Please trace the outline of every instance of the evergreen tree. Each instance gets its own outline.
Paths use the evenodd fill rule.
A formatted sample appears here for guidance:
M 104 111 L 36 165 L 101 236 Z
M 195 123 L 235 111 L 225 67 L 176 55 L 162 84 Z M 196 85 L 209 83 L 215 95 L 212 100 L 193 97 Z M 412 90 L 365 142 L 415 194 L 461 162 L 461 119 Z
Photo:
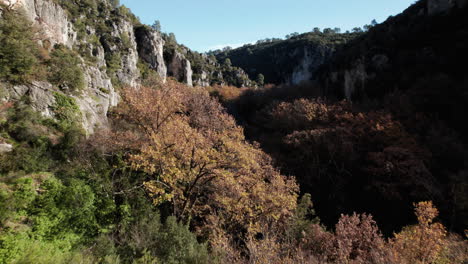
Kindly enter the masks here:
M 232 63 L 230 59 L 228 57 L 224 62 L 224 66 L 227 67 L 231 67 L 232 65 Z
M 259 86 L 263 86 L 264 84 L 265 78 L 263 74 L 258 74 L 257 79 L 256 77 L 256 81 Z
M 155 20 L 152 26 L 153 29 L 159 32 L 161 32 L 162 28 L 161 29 L 161 24 L 159 20 Z
M 37 56 L 38 52 L 38 46 L 33 39 L 33 33 L 31 24 L 24 16 L 24 15 L 16 11 L 11 11 L 5 10 L 0 20 L 0 78 L 3 79 L 14 82 L 23 82 L 29 80 L 34 73 L 38 62 Z

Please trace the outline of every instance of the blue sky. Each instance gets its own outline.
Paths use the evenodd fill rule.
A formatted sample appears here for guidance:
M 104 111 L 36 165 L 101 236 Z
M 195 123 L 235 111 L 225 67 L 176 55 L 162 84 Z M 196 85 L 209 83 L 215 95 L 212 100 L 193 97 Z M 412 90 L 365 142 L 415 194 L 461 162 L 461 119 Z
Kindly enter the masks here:
M 160 20 L 163 32 L 174 32 L 179 42 L 194 50 L 202 52 L 227 46 L 238 46 L 261 39 L 276 37 L 281 38 L 290 33 L 295 32 L 301 33 L 310 31 L 314 28 L 338 27 L 345 31 L 368 23 L 375 18 L 379 23 L 385 21 L 389 16 L 399 14 L 416 0 L 121 0 L 121 3 L 132 9 L 133 13 L 139 17 L 143 23 L 151 25 L 155 20 Z

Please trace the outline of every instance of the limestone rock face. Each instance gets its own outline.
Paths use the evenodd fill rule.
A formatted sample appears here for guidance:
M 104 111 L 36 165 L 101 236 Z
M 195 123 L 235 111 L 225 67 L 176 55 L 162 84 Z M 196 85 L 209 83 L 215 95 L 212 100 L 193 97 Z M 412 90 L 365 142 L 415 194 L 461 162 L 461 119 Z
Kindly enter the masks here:
M 162 37 L 160 33 L 150 28 L 146 27 L 140 27 L 135 30 L 135 34 L 138 48 L 138 52 L 140 57 L 144 62 L 148 63 L 151 69 L 156 70 L 161 79 L 164 81 L 166 80 L 167 68 L 164 61 L 163 52 L 165 42 Z
M 326 62 L 327 59 L 331 56 L 332 52 L 330 48 L 323 46 L 313 48 L 306 46 L 301 49 L 295 50 L 293 56 L 297 56 L 300 55 L 301 59 L 299 64 L 295 67 L 289 80 L 289 83 L 295 85 L 305 81 L 309 81 L 313 79 L 315 71 L 322 65 Z
M 103 46 L 85 43 L 92 46 L 89 56 L 94 58 L 95 64 L 86 63 L 82 60 L 81 66 L 83 70 L 86 86 L 80 95 L 73 95 L 80 109 L 82 116 L 82 125 L 87 134 L 92 134 L 98 126 L 107 126 L 107 113 L 109 108 L 118 104 L 119 96 L 113 86 L 110 78 L 106 72 L 105 50 Z M 76 45 L 80 43 L 65 10 L 53 1 L 49 0 L 0 0 L 14 8 L 21 8 L 25 11 L 25 15 L 31 20 L 40 31 L 38 36 L 42 41 L 44 47 L 48 41 L 51 49 L 55 44 L 62 44 L 72 49 Z M 53 107 L 55 103 L 54 92 L 59 92 L 58 88 L 47 82 L 35 82 L 25 85 L 14 85 L 7 89 L 8 95 L 6 99 L 11 100 L 18 100 L 27 95 L 31 103 L 31 107 L 46 117 L 54 118 Z M 121 82 L 127 85 L 137 85 L 137 80 L 139 76 L 139 71 L 137 67 L 138 56 L 132 23 L 123 20 L 114 22 L 112 36 L 119 39 L 126 33 L 128 44 L 127 50 L 123 51 L 121 69 L 117 72 L 117 76 Z M 87 25 L 86 30 L 88 34 L 95 34 L 95 29 Z
M 205 87 L 210 86 L 209 77 L 208 73 L 206 71 L 202 71 L 199 78 L 194 81 L 194 84 L 197 86 Z
M 10 144 L 4 143 L 0 143 L 0 154 L 3 153 L 11 152 L 13 150 L 13 146 Z
M 368 76 L 367 72 L 366 71 L 364 63 L 363 64 L 360 60 L 355 63 L 355 64 L 353 68 L 345 70 L 344 75 L 344 91 L 345 97 L 349 100 L 351 100 L 351 98 L 354 92 L 358 89 L 364 89 L 365 81 L 367 80 Z
M 56 89 L 48 82 L 43 82 L 35 81 L 30 84 L 24 85 L 18 85 L 14 86 L 10 89 L 9 100 L 18 100 L 25 96 L 28 96 L 30 100 L 30 106 L 35 110 L 39 112 L 46 117 L 53 118 L 54 114 L 51 109 L 55 102 L 55 98 L 52 92 Z
M 18 100 L 24 96 L 29 97 L 32 107 L 46 117 L 54 118 L 55 92 L 61 92 L 74 98 L 82 114 L 82 125 L 87 134 L 93 134 L 99 126 L 107 126 L 107 115 L 109 108 L 117 105 L 120 98 L 114 86 L 117 82 L 123 86 L 131 86 L 138 87 L 140 80 L 139 60 L 148 64 L 150 68 L 156 71 L 164 82 L 168 75 L 188 85 L 210 86 L 212 80 L 219 79 L 221 84 L 226 83 L 221 72 L 217 78 L 217 73 L 221 67 L 216 60 L 202 54 L 202 66 L 198 55 L 180 46 L 172 52 L 166 52 L 167 46 L 163 37 L 160 33 L 148 27 L 135 25 L 127 16 L 113 14 L 111 7 L 107 0 L 97 0 L 109 8 L 103 15 L 109 17 L 105 24 L 105 34 L 95 28 L 99 21 L 80 19 L 81 23 L 86 22 L 78 27 L 76 23 L 78 18 L 69 17 L 69 13 L 53 0 L 0 0 L 0 3 L 6 4 L 13 9 L 23 9 L 26 17 L 33 22 L 34 26 L 39 30 L 37 37 L 45 49 L 52 50 L 55 44 L 62 44 L 75 51 L 79 54 L 80 66 L 83 71 L 85 83 L 85 88 L 76 95 L 68 91 L 62 91 L 57 87 L 44 81 L 21 85 L 6 84 L 7 95 L 5 100 Z M 228 72 L 224 76 L 239 86 L 250 86 L 251 82 L 246 73 L 241 69 Z M 81 19 L 87 14 L 81 14 Z M 0 100 L 5 99 L 0 94 Z M 195 75 L 191 66 L 196 70 Z
M 85 78 L 90 89 L 85 90 L 82 95 L 75 97 L 75 99 L 82 113 L 82 124 L 88 134 L 92 134 L 96 128 L 100 127 L 107 126 L 107 115 L 109 108 L 117 105 L 120 98 L 118 94 L 115 90 L 108 76 L 96 67 L 90 66 L 85 68 Z
M 193 86 L 193 82 L 192 78 L 193 72 L 192 70 L 190 61 L 186 59 L 184 55 L 177 51 L 173 54 L 171 61 L 168 66 L 168 75 L 173 77 L 177 79 L 178 81 L 183 82 L 190 86 Z
M 56 44 L 63 44 L 71 48 L 76 40 L 77 34 L 69 20 L 66 12 L 59 5 L 52 1 L 48 0 L 0 0 L 5 4 L 9 4 L 16 8 L 23 8 L 27 17 L 41 30 L 43 42 L 46 41 L 50 42 L 50 47 Z
M 122 19 L 118 23 L 114 23 L 113 26 L 112 36 L 127 42 L 123 45 L 129 45 L 122 50 L 121 68 L 117 72 L 117 76 L 121 82 L 127 85 L 132 86 L 136 86 L 138 85 L 137 81 L 140 75 L 140 73 L 137 66 L 138 60 L 137 44 L 135 38 L 133 26 L 130 22 Z
M 97 68 L 89 67 L 85 76 L 88 84 L 93 87 L 100 87 L 97 89 L 90 89 L 84 90 L 80 95 L 69 95 L 74 98 L 81 112 L 81 124 L 88 135 L 94 133 L 96 128 L 100 127 L 107 126 L 107 113 L 110 107 L 116 106 L 119 100 L 119 96 L 115 91 L 107 76 L 102 76 L 102 73 Z M 53 109 L 56 102 L 54 92 L 60 92 L 57 88 L 47 82 L 41 82 L 35 81 L 30 84 L 13 86 L 7 90 L 9 93 L 4 100 L 18 100 L 27 95 L 30 101 L 30 106 L 36 111 L 40 113 L 45 117 L 54 119 L 55 115 Z

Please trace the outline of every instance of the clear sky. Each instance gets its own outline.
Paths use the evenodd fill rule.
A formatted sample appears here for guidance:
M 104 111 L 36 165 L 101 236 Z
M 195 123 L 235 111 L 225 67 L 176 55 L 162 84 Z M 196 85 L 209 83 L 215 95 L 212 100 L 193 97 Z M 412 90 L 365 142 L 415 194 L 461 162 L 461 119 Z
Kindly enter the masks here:
M 179 42 L 194 50 L 202 52 L 227 46 L 235 47 L 261 39 L 277 37 L 281 38 L 290 33 L 297 32 L 301 33 L 311 31 L 314 27 L 325 28 L 339 27 L 344 31 L 370 23 L 372 19 L 376 19 L 379 23 L 385 21 L 389 16 L 399 14 L 416 0 L 121 0 L 121 3 L 130 8 L 140 18 L 143 23 L 151 25 L 155 20 L 160 20 L 163 32 L 174 32 Z

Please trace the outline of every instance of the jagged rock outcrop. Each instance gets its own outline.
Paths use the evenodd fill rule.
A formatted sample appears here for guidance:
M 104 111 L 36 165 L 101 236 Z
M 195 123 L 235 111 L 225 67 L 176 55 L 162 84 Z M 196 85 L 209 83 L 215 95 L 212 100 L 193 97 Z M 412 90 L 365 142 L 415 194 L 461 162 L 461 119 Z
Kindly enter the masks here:
M 300 57 L 300 61 L 298 65 L 294 69 L 290 77 L 287 82 L 294 85 L 305 81 L 309 81 L 313 79 L 316 71 L 319 67 L 325 63 L 332 53 L 332 49 L 326 46 L 310 47 L 306 46 L 301 49 L 296 49 L 293 53 L 292 57 Z
M 352 95 L 354 94 L 357 89 L 364 89 L 365 87 L 365 83 L 368 77 L 368 74 L 366 70 L 365 66 L 363 62 L 359 60 L 355 63 L 354 67 L 351 68 L 344 71 L 344 89 L 345 97 L 349 100 L 351 100 Z
M 192 70 L 190 60 L 186 59 L 184 55 L 177 51 L 175 51 L 170 62 L 168 66 L 168 75 L 175 78 L 176 79 L 181 82 L 183 82 L 190 86 L 193 86 L 193 82 L 192 78 L 193 72 Z
M 119 98 L 109 80 L 96 68 L 90 67 L 86 75 L 87 82 L 94 87 L 99 87 L 99 89 L 88 89 L 77 95 L 69 95 L 76 103 L 80 110 L 80 117 L 79 121 L 88 134 L 92 134 L 96 128 L 100 127 L 107 126 L 107 119 L 105 117 L 110 107 L 117 105 Z M 6 89 L 9 92 L 1 99 L 5 101 L 18 100 L 27 96 L 29 99 L 29 105 L 36 111 L 40 113 L 45 117 L 51 118 L 55 118 L 55 114 L 54 110 L 56 103 L 55 93 L 61 93 L 58 89 L 48 82 L 34 81 L 29 84 L 19 85 L 12 85 Z
M 199 78 L 195 80 L 194 81 L 194 85 L 197 86 L 205 87 L 210 86 L 210 82 L 209 75 L 206 71 L 202 71 Z
M 49 48 L 56 44 L 63 44 L 71 48 L 75 42 L 77 37 L 77 34 L 68 18 L 67 13 L 55 2 L 48 0 L 0 0 L 5 4 L 9 5 L 13 8 L 21 8 L 25 11 L 25 15 L 32 21 L 33 21 L 35 26 L 41 30 L 41 39 L 45 46 Z
M 41 113 L 43 116 L 53 118 L 54 114 L 52 110 L 55 100 L 53 92 L 57 90 L 54 86 L 47 82 L 34 81 L 33 83 L 22 85 L 15 85 L 10 87 L 9 91 L 8 100 L 18 100 L 25 96 L 28 96 L 30 102 L 30 106 L 35 110 Z
M 88 50 L 92 53 L 88 55 L 94 58 L 94 65 L 82 61 L 81 66 L 83 70 L 86 85 L 80 95 L 69 95 L 75 98 L 82 116 L 82 126 L 89 135 L 98 127 L 107 125 L 107 113 L 109 108 L 117 105 L 119 98 L 105 69 L 106 64 L 104 47 L 100 45 L 94 45 Z M 61 6 L 50 0 L 15 0 L 8 3 L 13 8 L 23 9 L 27 18 L 34 22 L 35 27 L 39 29 L 38 39 L 42 40 L 43 47 L 51 49 L 56 44 L 62 44 L 70 48 L 87 41 L 78 39 L 72 23 L 69 19 L 67 13 Z M 47 82 L 33 82 L 29 84 L 10 86 L 8 99 L 18 100 L 24 96 L 29 96 L 32 108 L 39 112 L 46 117 L 54 118 L 53 108 L 55 101 L 53 93 L 60 89 Z M 136 85 L 139 74 L 137 66 L 138 58 L 132 24 L 122 19 L 112 25 L 112 36 L 120 39 L 123 34 L 127 34 L 129 47 L 123 52 L 121 66 L 116 74 L 121 82 L 128 85 Z M 95 34 L 95 29 L 87 26 L 88 35 Z M 113 47 L 117 51 L 118 47 Z
M 325 96 L 331 96 L 356 101 L 368 99 L 378 100 L 394 93 L 409 93 L 408 97 L 419 106 L 429 105 L 424 111 L 431 108 L 439 114 L 454 111 L 452 116 L 456 116 L 457 111 L 435 106 L 456 105 L 455 101 L 464 99 L 463 91 L 467 82 L 465 73 L 459 65 L 460 61 L 465 61 L 468 55 L 466 51 L 467 39 L 463 37 L 468 23 L 466 19 L 468 8 L 465 1 L 422 0 L 417 2 L 398 16 L 393 17 L 371 29 L 368 34 L 349 43 L 339 50 L 325 66 L 320 69 L 319 80 Z M 446 99 L 457 93 L 460 93 L 450 100 Z M 433 18 L 437 11 L 440 17 Z
M 239 48 L 231 50 L 216 51 L 214 54 L 219 61 L 231 60 L 233 66 L 241 68 L 248 74 L 249 78 L 255 80 L 259 74 L 263 74 L 265 83 L 280 84 L 296 84 L 314 79 L 316 70 L 330 58 L 331 54 L 335 51 L 336 47 L 351 40 L 360 35 L 359 33 L 340 34 L 328 33 L 319 33 L 309 32 L 284 40 L 278 40 L 262 42 L 255 44 L 249 44 Z
M 10 144 L 4 143 L 0 143 L 0 154 L 3 153 L 11 152 L 13 150 L 13 146 Z
M 135 34 L 138 48 L 138 52 L 141 59 L 148 64 L 151 69 L 155 70 L 163 81 L 167 80 L 166 79 L 167 73 L 167 68 L 164 61 L 164 54 L 163 56 L 165 42 L 162 37 L 160 33 L 146 26 L 142 26 L 135 29 Z
M 251 82 L 245 72 L 240 69 L 232 67 L 229 72 L 225 72 L 213 56 L 209 57 L 192 51 L 178 44 L 173 39 L 169 46 L 161 34 L 147 26 L 143 26 L 135 22 L 133 15 L 112 6 L 108 0 L 98 0 L 89 5 L 89 12 L 83 6 L 68 10 L 69 6 L 66 2 L 54 0 L 0 0 L 12 9 L 22 9 L 27 19 L 31 20 L 38 31 L 37 38 L 41 45 L 51 52 L 56 44 L 62 44 L 79 56 L 79 67 L 82 71 L 85 84 L 83 89 L 76 91 L 67 90 L 59 85 L 53 85 L 42 78 L 40 82 L 36 81 L 22 85 L 8 85 L 8 94 L 5 100 L 18 100 L 25 96 L 29 97 L 32 107 L 47 117 L 54 118 L 53 108 L 55 103 L 54 93 L 58 92 L 74 98 L 82 116 L 81 122 L 87 134 L 92 134 L 98 127 L 107 125 L 107 113 L 110 108 L 117 105 L 119 101 L 119 96 L 114 86 L 122 87 L 139 85 L 141 75 L 138 63 L 142 62 L 148 64 L 149 68 L 157 72 L 164 82 L 168 75 L 189 85 L 209 86 L 214 83 L 221 84 L 229 84 L 241 86 L 250 86 Z M 170 56 L 166 56 L 166 49 L 171 49 Z M 217 71 L 221 76 L 220 80 L 216 79 Z M 223 80 L 223 72 L 228 79 Z
M 137 43 L 136 42 L 133 26 L 131 22 L 122 19 L 117 23 L 113 23 L 112 28 L 112 37 L 126 43 L 122 43 L 123 45 L 118 46 L 114 46 L 112 52 L 119 52 L 122 54 L 121 61 L 121 67 L 117 72 L 117 76 L 122 83 L 131 86 L 137 86 L 137 81 L 140 75 L 137 65 L 138 61 Z

